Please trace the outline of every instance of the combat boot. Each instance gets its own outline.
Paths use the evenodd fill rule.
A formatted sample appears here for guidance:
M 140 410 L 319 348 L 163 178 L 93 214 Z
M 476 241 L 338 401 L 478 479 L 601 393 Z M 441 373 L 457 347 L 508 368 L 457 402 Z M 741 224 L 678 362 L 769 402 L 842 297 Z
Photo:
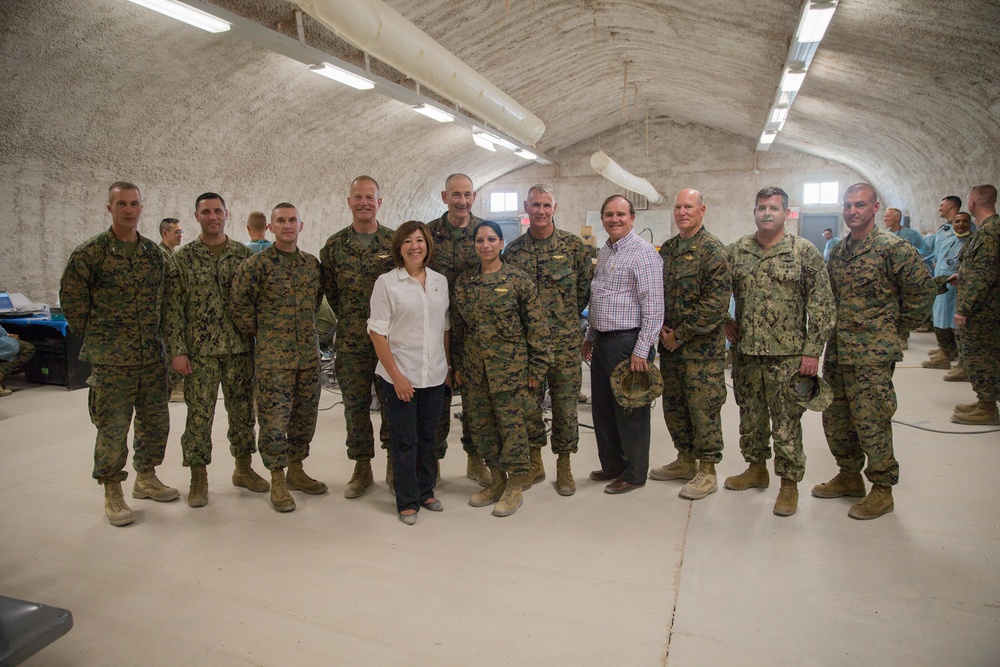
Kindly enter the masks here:
M 960 404 L 956 405 L 954 409 L 954 413 L 967 413 L 972 412 L 978 408 L 979 402 L 978 401 L 968 404 Z
M 262 493 L 268 491 L 270 487 L 267 481 L 253 470 L 251 466 L 252 458 L 252 454 L 248 453 L 235 458 L 235 467 L 232 478 L 233 485 L 239 487 L 244 488 L 256 493 Z
M 530 464 L 529 470 L 525 477 L 522 490 L 527 490 L 531 488 L 534 483 L 544 481 L 546 477 L 542 456 L 541 449 L 532 448 L 530 450 L 530 456 L 529 460 Z
M 170 502 L 179 498 L 179 493 L 176 488 L 165 486 L 156 476 L 154 468 L 149 470 L 137 472 L 136 480 L 135 480 L 132 493 L 133 498 L 140 499 L 148 498 L 160 502 Z
M 191 471 L 191 483 L 189 492 L 188 503 L 190 507 L 201 507 L 207 505 L 208 501 L 208 488 L 207 469 L 205 465 L 192 465 L 190 469 Z
M 289 512 L 296 510 L 296 504 L 288 489 L 284 469 L 271 470 L 270 499 L 273 508 L 279 512 Z
M 104 484 L 105 490 L 105 513 L 112 526 L 123 526 L 128 525 L 134 522 L 134 516 L 132 511 L 126 503 L 123 496 L 120 482 L 107 482 Z
M 489 486 L 491 482 L 491 477 L 490 472 L 487 468 L 483 460 L 477 456 L 469 453 L 467 464 L 467 478 L 477 482 L 480 486 L 485 487 Z
M 714 463 L 700 461 L 697 473 L 692 480 L 682 487 L 679 493 L 679 497 L 691 500 L 703 499 L 708 495 L 717 491 L 717 478 Z
M 813 497 L 828 499 L 842 497 L 863 497 L 865 494 L 865 488 L 863 479 L 860 473 L 852 473 L 842 470 L 837 475 L 828 482 L 819 484 L 813 487 L 811 492 Z
M 286 476 L 286 484 L 288 489 L 293 490 L 298 490 L 311 495 L 319 495 L 327 492 L 327 485 L 312 478 L 304 472 L 302 460 L 294 462 L 290 461 L 288 465 Z
M 574 494 L 576 489 L 575 481 L 572 475 L 569 453 L 559 453 L 557 461 L 557 472 L 556 489 L 558 494 L 564 496 L 570 496 Z
M 524 474 L 516 474 L 508 477 L 504 490 L 499 500 L 496 504 L 492 512 L 492 516 L 503 517 L 512 515 L 523 503 L 522 489 L 528 475 Z
M 922 362 L 921 365 L 923 368 L 934 369 L 938 369 L 951 370 L 951 364 L 947 356 L 935 356 Z
M 499 467 L 494 468 L 490 467 L 489 470 L 491 474 L 491 484 L 478 493 L 474 494 L 470 499 L 469 504 L 474 507 L 483 507 L 497 502 L 505 491 L 507 476 Z
M 797 511 L 798 495 L 797 483 L 791 479 L 785 478 L 781 478 L 781 484 L 777 498 L 774 506 L 773 513 L 779 516 L 791 516 Z
M 372 469 L 370 460 L 357 460 L 352 477 L 345 489 L 344 493 L 345 497 L 351 499 L 360 497 L 365 493 L 366 489 L 374 484 Z
M 976 425 L 996 425 L 1000 424 L 1000 414 L 995 401 L 978 401 L 974 408 L 967 412 L 959 412 L 956 410 L 951 417 L 952 423 Z
M 928 351 L 927 356 L 932 357 L 940 355 L 943 351 L 939 346 L 938 348 L 934 348 Z
M 724 483 L 725 488 L 732 490 L 741 491 L 753 488 L 768 488 L 769 484 L 769 474 L 765 462 L 750 462 L 748 469 L 739 475 L 728 477 Z
M 697 475 L 697 462 L 694 457 L 680 452 L 676 460 L 668 464 L 650 470 L 649 475 L 650 479 L 661 481 L 678 480 L 691 480 Z
M 969 378 L 962 362 L 960 360 L 949 372 L 944 375 L 943 380 L 951 382 L 968 382 Z
M 873 519 L 893 511 L 894 505 L 891 488 L 890 486 L 877 485 L 873 485 L 868 495 L 861 501 L 852 506 L 848 513 L 848 517 L 860 520 L 866 520 Z

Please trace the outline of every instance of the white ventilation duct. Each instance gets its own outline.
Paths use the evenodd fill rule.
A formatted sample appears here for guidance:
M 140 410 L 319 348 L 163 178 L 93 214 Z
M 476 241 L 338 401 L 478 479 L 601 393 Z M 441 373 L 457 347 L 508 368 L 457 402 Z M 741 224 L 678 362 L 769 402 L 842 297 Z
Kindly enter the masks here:
M 645 179 L 634 175 L 627 171 L 603 152 L 599 151 L 593 154 L 590 161 L 591 166 L 596 172 L 615 184 L 637 193 L 645 196 L 650 203 L 656 204 L 663 200 L 662 195 Z
M 289 0 L 350 43 L 484 119 L 495 127 L 534 147 L 546 128 L 541 120 L 450 52 L 381 0 Z

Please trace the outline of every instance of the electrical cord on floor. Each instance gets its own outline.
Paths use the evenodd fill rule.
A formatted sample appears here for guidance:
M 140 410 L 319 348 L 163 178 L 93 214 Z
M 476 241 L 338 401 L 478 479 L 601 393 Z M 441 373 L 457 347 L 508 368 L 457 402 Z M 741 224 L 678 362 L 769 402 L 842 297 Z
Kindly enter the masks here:
M 1000 428 L 981 431 L 949 431 L 933 429 L 901 421 L 896 419 L 891 419 L 892 423 L 898 424 L 934 433 L 954 435 L 965 435 L 986 434 L 1000 432 Z

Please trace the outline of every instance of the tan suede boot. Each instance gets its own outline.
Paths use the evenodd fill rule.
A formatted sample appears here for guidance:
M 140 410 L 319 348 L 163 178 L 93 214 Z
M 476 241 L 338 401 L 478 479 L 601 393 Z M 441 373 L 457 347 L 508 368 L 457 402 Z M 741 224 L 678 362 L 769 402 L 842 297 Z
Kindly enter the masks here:
M 774 506 L 773 513 L 779 516 L 791 516 L 797 511 L 798 495 L 797 484 L 795 481 L 785 478 L 781 478 L 781 484 L 777 498 Z
M 865 494 L 865 488 L 863 479 L 860 473 L 852 473 L 841 470 L 837 475 L 828 482 L 819 484 L 813 487 L 812 492 L 812 496 L 826 499 L 842 497 L 863 497 Z
M 290 461 L 286 473 L 286 485 L 289 490 L 298 490 L 311 495 L 318 495 L 326 493 L 328 489 L 326 484 L 312 478 L 304 471 L 302 461 L 294 462 Z
M 996 425 L 1000 424 L 1000 412 L 995 401 L 978 401 L 976 405 L 972 410 L 965 412 L 959 412 L 956 410 L 950 418 L 953 423 L 973 425 Z
M 576 488 L 575 481 L 572 475 L 569 453 L 559 453 L 557 460 L 557 472 L 556 489 L 558 494 L 564 496 L 569 496 L 574 495 Z
M 679 493 L 679 497 L 691 500 L 697 500 L 705 498 L 708 495 L 717 491 L 717 479 L 714 463 L 699 461 L 698 471 L 694 478 L 683 487 Z
M 491 477 L 490 472 L 487 468 L 483 460 L 477 456 L 469 453 L 467 464 L 467 478 L 477 482 L 481 487 L 488 487 L 491 483 Z
M 922 362 L 921 365 L 923 368 L 934 369 L 938 369 L 951 370 L 951 364 L 949 360 L 946 356 L 935 356 Z
M 489 469 L 492 480 L 490 486 L 475 494 L 470 499 L 469 504 L 474 507 L 482 507 L 490 505 L 498 501 L 504 492 L 506 485 L 507 475 L 498 467 Z
M 133 498 L 142 499 L 151 499 L 160 502 L 170 502 L 179 498 L 179 493 L 176 488 L 165 486 L 156 476 L 154 468 L 149 470 L 137 472 L 136 480 L 135 480 L 132 493 Z
M 110 524 L 117 527 L 128 525 L 134 522 L 134 516 L 132 511 L 126 503 L 123 496 L 120 482 L 108 482 L 104 484 L 105 490 L 105 512 Z
M 979 402 L 977 401 L 969 404 L 960 404 L 956 405 L 953 411 L 956 413 L 966 413 L 975 411 L 978 408 Z
M 891 488 L 891 486 L 873 485 L 868 495 L 861 501 L 850 508 L 848 515 L 849 517 L 860 520 L 868 520 L 873 519 L 893 511 L 894 505 Z
M 523 497 L 522 495 L 523 485 L 527 477 L 526 473 L 508 476 L 504 491 L 494 508 L 492 512 L 492 516 L 503 517 L 512 515 L 523 503 Z
M 541 451 L 542 449 L 530 448 L 530 456 L 529 461 L 530 465 L 528 473 L 525 475 L 525 479 L 522 490 L 526 491 L 532 487 L 534 483 L 539 482 L 544 480 L 546 476 Z
M 697 475 L 697 460 L 692 456 L 679 453 L 676 460 L 668 464 L 650 470 L 649 475 L 650 479 L 661 481 L 678 480 L 691 480 Z
M 288 512 L 293 511 L 297 508 L 295 502 L 287 488 L 285 473 L 283 469 L 271 470 L 270 499 L 272 506 L 277 512 Z
M 344 493 L 345 497 L 351 499 L 360 497 L 365 493 L 366 489 L 374 484 L 372 469 L 370 460 L 357 460 L 352 477 L 345 489 Z
M 208 501 L 208 488 L 207 469 L 205 465 L 192 465 L 190 469 L 191 471 L 191 483 L 189 492 L 188 503 L 190 507 L 201 507 L 207 505 Z
M 236 457 L 235 466 L 232 478 L 232 482 L 234 486 L 241 487 L 256 493 L 262 493 L 269 490 L 269 483 L 252 469 L 251 465 L 252 459 L 252 454 L 247 454 Z
M 767 469 L 766 462 L 750 462 L 748 469 L 739 475 L 728 477 L 724 483 L 725 488 L 732 490 L 741 491 L 753 488 L 768 488 L 769 484 L 769 474 Z
M 960 360 L 951 370 L 944 375 L 943 380 L 951 382 L 968 382 L 969 378 L 962 362 Z

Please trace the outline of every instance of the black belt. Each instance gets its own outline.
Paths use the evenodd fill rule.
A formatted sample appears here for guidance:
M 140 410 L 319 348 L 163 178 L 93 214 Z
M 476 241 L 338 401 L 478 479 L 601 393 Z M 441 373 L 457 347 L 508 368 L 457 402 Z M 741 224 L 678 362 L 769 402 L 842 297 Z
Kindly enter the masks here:
M 596 331 L 598 336 L 607 337 L 611 337 L 629 334 L 637 334 L 641 329 L 637 327 L 632 329 L 620 330 L 615 330 L 603 332 L 601 331 Z

